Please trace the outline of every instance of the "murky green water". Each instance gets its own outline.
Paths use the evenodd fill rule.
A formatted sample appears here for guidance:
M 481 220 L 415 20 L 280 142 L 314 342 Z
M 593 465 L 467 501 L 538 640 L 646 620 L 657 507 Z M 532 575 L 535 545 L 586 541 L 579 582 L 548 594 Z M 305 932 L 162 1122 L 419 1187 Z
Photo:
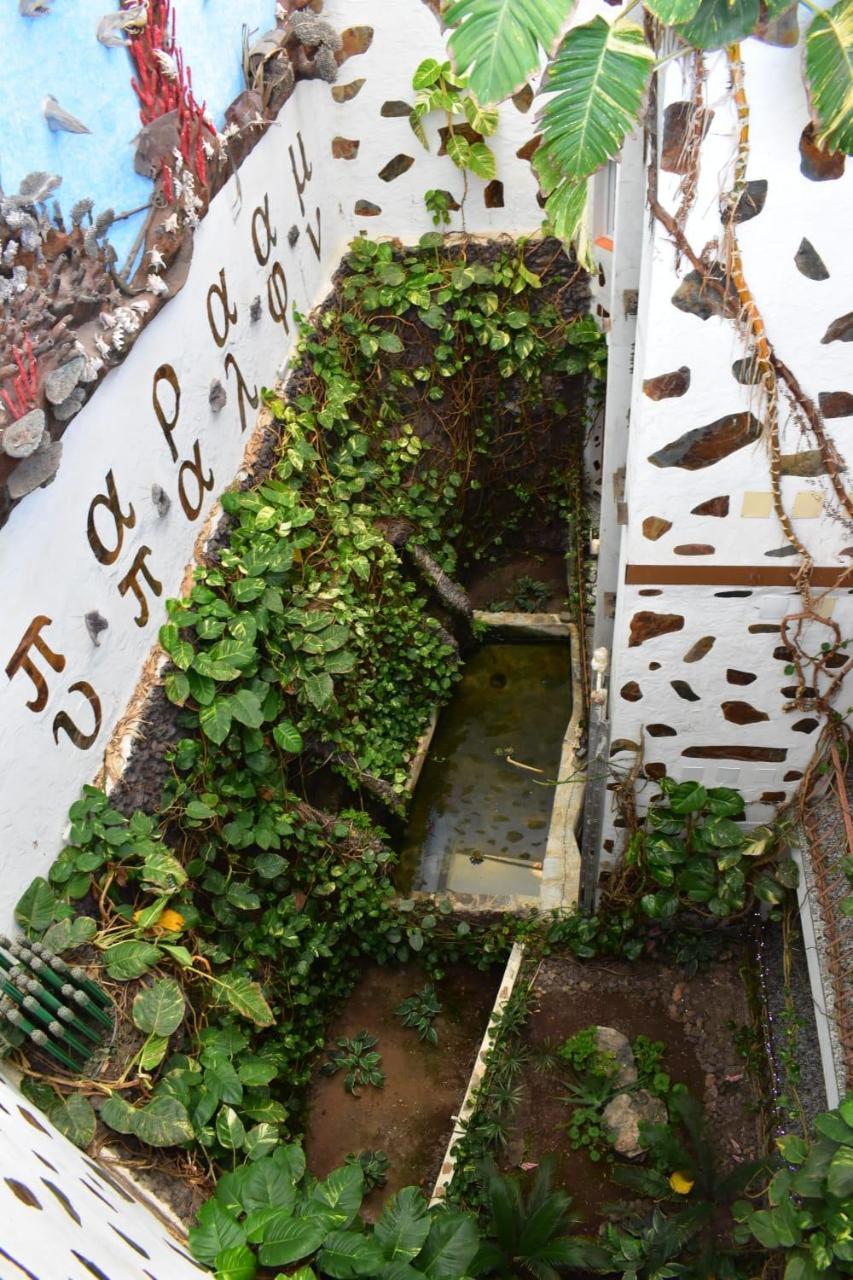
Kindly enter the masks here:
M 398 880 L 402 891 L 447 889 L 453 892 L 538 895 L 555 788 L 536 784 L 557 777 L 562 742 L 571 712 L 570 656 L 568 643 L 526 644 L 485 644 L 467 664 L 452 701 L 443 711 L 414 797 L 404 843 Z M 508 757 L 541 773 L 513 765 Z

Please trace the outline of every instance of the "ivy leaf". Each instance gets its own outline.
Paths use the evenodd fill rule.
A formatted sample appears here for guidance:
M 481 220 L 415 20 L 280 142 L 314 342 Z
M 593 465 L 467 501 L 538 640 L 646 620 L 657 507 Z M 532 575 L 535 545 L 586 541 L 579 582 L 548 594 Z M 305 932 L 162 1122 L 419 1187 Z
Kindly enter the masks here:
M 119 981 L 128 981 L 143 976 L 161 957 L 161 950 L 152 943 L 141 941 L 125 941 L 114 944 L 105 950 L 104 957 L 108 976 Z
M 86 916 L 79 916 L 72 919 L 61 920 L 50 926 L 42 939 L 43 945 L 53 952 L 58 953 L 74 949 L 92 940 L 97 932 L 97 925 L 95 920 Z
M 137 1109 L 129 1108 L 133 1113 L 133 1124 L 132 1131 L 137 1138 L 151 1146 L 160 1147 L 179 1145 L 190 1140 L 195 1136 L 186 1108 L 177 1098 L 166 1095 L 155 1097 L 146 1107 Z
M 188 877 L 186 871 L 179 861 L 165 848 L 159 847 L 145 855 L 141 871 L 141 882 L 148 891 L 169 894 L 174 893 L 186 883 Z
M 159 1036 L 170 1036 L 182 1022 L 185 1010 L 185 1001 L 181 989 L 176 981 L 167 978 L 158 980 L 135 997 L 132 1007 L 132 1018 L 135 1025 L 142 1031 Z
M 388 332 L 383 332 L 378 339 L 379 347 L 384 351 L 393 354 L 399 353 L 403 351 L 403 344 L 400 338 L 396 334 Z
M 239 1245 L 221 1251 L 215 1258 L 215 1280 L 254 1280 L 257 1269 L 257 1260 L 252 1250 L 246 1245 Z
M 57 901 L 54 892 L 46 880 L 41 876 L 35 877 L 17 903 L 14 914 L 16 922 L 30 937 L 44 932 L 52 922 Z
M 321 710 L 328 705 L 334 695 L 334 685 L 330 676 L 324 672 L 309 676 L 304 683 L 304 688 L 306 696 L 311 703 L 317 710 Z
M 251 1161 L 256 1161 L 270 1154 L 276 1147 L 280 1140 L 279 1130 L 277 1126 L 266 1123 L 262 1123 L 254 1126 L 246 1132 L 245 1147 L 247 1158 Z
M 488 146 L 483 141 L 470 144 L 467 163 L 473 174 L 484 180 L 489 181 L 495 178 L 497 170 L 495 156 Z
M 257 695 L 246 689 L 240 689 L 230 697 L 230 708 L 234 719 L 251 729 L 259 729 L 263 721 L 263 712 Z
M 199 720 L 200 726 L 206 737 L 218 745 L 224 742 L 230 730 L 232 721 L 232 711 L 230 701 L 226 699 L 218 698 L 209 707 L 203 707 L 199 714 Z
M 460 134 L 453 134 L 448 139 L 446 147 L 448 158 L 461 170 L 471 167 L 471 145 L 466 137 Z
M 169 1041 L 168 1036 L 150 1035 L 143 1045 L 139 1055 L 139 1065 L 142 1070 L 150 1072 L 162 1062 L 167 1050 Z
M 278 746 L 284 751 L 290 754 L 298 754 L 303 748 L 303 739 L 297 728 L 289 721 L 281 721 L 273 729 L 273 737 Z
M 417 68 L 412 79 L 412 87 L 418 91 L 431 87 L 441 78 L 442 66 L 436 59 L 428 58 L 421 62 Z
M 215 1131 L 216 1137 L 221 1146 L 228 1150 L 239 1150 L 245 1143 L 245 1128 L 236 1111 L 231 1106 L 222 1106 L 216 1118 Z
M 211 1198 L 203 1204 L 197 1215 L 197 1225 L 189 1229 L 188 1240 L 191 1252 L 198 1261 L 208 1265 L 214 1265 L 218 1256 L 225 1250 L 239 1247 L 246 1244 L 246 1234 L 242 1226 L 231 1216 L 217 1199 Z
M 168 673 L 164 680 L 164 691 L 168 700 L 175 705 L 183 706 L 190 695 L 190 682 L 187 676 L 182 671 Z
M 271 1026 L 275 1020 L 259 984 L 242 975 L 229 974 L 216 977 L 216 992 L 218 998 L 226 1003 L 242 1017 L 262 1027 Z
M 94 1140 L 96 1129 L 96 1118 L 95 1113 L 88 1099 L 81 1094 L 75 1092 L 63 1101 L 51 1107 L 48 1113 L 51 1121 L 58 1130 L 75 1145 L 80 1148 L 85 1148 Z
M 133 1133 L 134 1117 L 134 1109 L 119 1094 L 111 1094 L 100 1107 L 100 1118 L 104 1124 L 118 1133 L 127 1135 Z

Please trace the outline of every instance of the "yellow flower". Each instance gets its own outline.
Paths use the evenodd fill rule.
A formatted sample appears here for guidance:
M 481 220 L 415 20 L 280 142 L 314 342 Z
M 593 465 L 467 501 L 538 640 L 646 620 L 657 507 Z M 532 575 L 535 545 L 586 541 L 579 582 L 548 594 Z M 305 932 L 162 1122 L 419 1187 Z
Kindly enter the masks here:
M 171 908 L 165 908 L 156 922 L 149 926 L 150 931 L 157 932 L 178 932 L 183 928 L 185 920 L 182 914 Z M 142 909 L 135 911 L 133 918 L 137 923 L 143 914 Z
M 669 1184 L 673 1191 L 680 1195 L 687 1195 L 692 1189 L 695 1181 L 683 1172 L 675 1171 L 670 1177 Z

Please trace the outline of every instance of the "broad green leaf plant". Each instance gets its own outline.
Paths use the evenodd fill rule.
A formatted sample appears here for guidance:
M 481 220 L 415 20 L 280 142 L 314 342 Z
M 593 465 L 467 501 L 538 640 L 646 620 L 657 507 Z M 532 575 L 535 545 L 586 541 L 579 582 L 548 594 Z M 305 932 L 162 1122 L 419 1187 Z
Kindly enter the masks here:
M 631 0 L 613 16 L 597 15 L 585 23 L 570 26 L 575 0 L 452 0 L 443 11 L 454 74 L 483 105 L 493 107 L 516 92 L 547 63 L 540 90 L 542 105 L 539 116 L 542 141 L 532 159 L 547 201 L 546 210 L 557 235 L 578 242 L 583 222 L 588 178 L 618 154 L 626 137 L 638 125 L 653 69 L 672 56 L 733 46 L 799 6 L 784 0 L 643 0 Z M 812 18 L 804 34 L 804 69 L 817 145 L 831 152 L 849 153 L 853 147 L 853 1 L 841 0 L 823 11 L 807 0 L 800 0 Z M 661 26 L 670 52 L 661 59 Z M 644 15 L 659 25 L 644 24 Z

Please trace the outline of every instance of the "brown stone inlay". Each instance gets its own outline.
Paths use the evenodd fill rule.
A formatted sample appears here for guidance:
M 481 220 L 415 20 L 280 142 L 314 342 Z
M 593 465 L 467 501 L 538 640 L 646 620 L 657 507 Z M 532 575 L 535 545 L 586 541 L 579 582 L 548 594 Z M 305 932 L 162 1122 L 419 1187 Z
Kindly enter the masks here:
M 825 418 L 839 418 L 853 415 L 853 394 L 845 391 L 837 391 L 833 392 L 819 392 L 819 409 Z
M 637 681 L 628 681 L 620 688 L 620 696 L 624 699 L 630 702 L 636 702 L 642 699 L 643 693 Z
M 745 222 L 760 214 L 765 204 L 768 187 L 767 179 L 755 179 L 747 182 L 745 188 L 739 197 L 732 218 L 737 223 Z M 724 206 L 723 215 L 725 221 L 727 214 Z
M 685 556 L 701 556 L 714 554 L 715 550 L 714 546 L 707 544 L 680 544 L 673 549 L 674 554 Z
M 782 803 L 787 797 L 786 791 L 765 791 L 760 798 L 760 803 L 771 805 Z
M 677 731 L 670 726 L 660 723 L 654 723 L 646 726 L 646 731 L 650 736 L 655 737 L 677 736 Z
M 403 153 L 399 153 L 386 163 L 378 173 L 378 177 L 385 182 L 391 182 L 408 171 L 414 163 L 414 157 Z
M 343 85 L 336 85 L 332 87 L 332 97 L 338 104 L 353 100 L 366 82 L 364 78 L 360 78 Z
M 358 216 L 376 216 L 382 213 L 382 208 L 368 200 L 360 199 L 355 202 L 354 211 Z
M 828 279 L 830 274 L 819 254 L 808 239 L 804 237 L 801 242 L 795 255 L 794 260 L 798 270 L 807 278 L 817 282 Z
M 657 467 L 677 467 L 692 471 L 710 466 L 760 439 L 762 429 L 759 421 L 751 412 L 746 411 L 726 415 L 703 426 L 689 430 L 648 457 L 648 461 Z
M 751 634 L 778 634 L 780 628 L 779 624 L 767 623 L 756 623 L 749 625 L 748 630 Z
M 662 137 L 659 163 L 662 170 L 677 174 L 687 174 L 690 162 L 690 143 L 694 135 L 695 124 L 697 119 L 703 140 L 706 135 L 714 114 L 712 109 L 697 107 L 690 101 L 684 100 L 671 103 L 664 109 Z
M 853 341 L 853 312 L 849 312 L 830 323 L 824 336 L 821 340 L 822 345 L 837 341 L 848 342 Z
M 683 680 L 673 680 L 669 683 L 678 696 L 686 701 L 695 702 L 700 700 L 699 696 L 694 692 L 689 683 Z
M 650 639 L 666 634 L 682 630 L 684 626 L 684 616 L 667 613 L 659 613 L 651 611 L 639 611 L 633 615 L 630 624 L 630 632 L 629 647 L 637 647 Z
M 4 1181 L 19 1201 L 28 1207 L 35 1208 L 41 1210 L 42 1206 L 35 1194 L 23 1183 L 15 1179 L 9 1177 L 5 1177 Z
M 675 307 L 704 321 L 714 315 L 733 318 L 738 315 L 739 305 L 737 293 L 722 264 L 716 262 L 701 274 L 696 270 L 688 272 L 670 300 Z
M 649 762 L 644 767 L 644 772 L 646 777 L 651 780 L 657 781 L 667 776 L 667 772 L 665 764 L 658 762 Z
M 728 495 L 722 495 L 707 500 L 699 504 L 691 509 L 691 514 L 721 518 L 725 517 L 729 514 L 730 500 Z
M 532 88 L 529 84 L 525 84 L 522 88 L 512 95 L 512 101 L 517 110 L 522 113 L 527 113 L 532 105 L 534 97 L 534 93 Z
M 819 725 L 819 721 L 815 718 L 807 717 L 796 722 L 791 726 L 792 731 L 809 734 L 813 732 Z
M 766 713 L 755 708 L 750 704 L 744 701 L 731 700 L 722 702 L 721 706 L 726 721 L 740 725 L 744 725 L 768 721 L 769 717 Z
M 398 118 L 407 117 L 411 114 L 412 108 L 410 104 L 401 100 L 389 100 L 384 102 L 381 108 L 380 115 L 385 118 Z
M 358 140 L 349 139 L 341 136 L 337 136 L 332 139 L 331 148 L 333 158 L 347 160 L 351 160 L 355 159 L 359 151 L 360 143 Z
M 679 369 L 644 380 L 643 385 L 643 393 L 654 401 L 683 396 L 687 391 L 690 385 L 691 375 L 689 367 L 682 365 Z
M 374 29 L 366 24 L 345 29 L 341 34 L 341 50 L 335 55 L 339 65 L 349 58 L 365 53 L 373 41 Z
M 683 657 L 683 661 L 687 663 L 694 663 L 701 660 L 708 654 L 715 644 L 715 637 L 707 635 L 697 640 L 688 650 Z
M 743 686 L 753 683 L 757 678 L 756 674 L 729 668 L 726 672 L 726 678 L 729 683 L 734 685 Z
M 749 761 L 775 763 L 784 761 L 787 756 L 787 748 L 781 748 L 738 746 L 727 745 L 727 746 L 690 747 L 683 750 L 681 754 L 685 758 Z
M 484 204 L 486 208 L 503 208 L 505 203 L 504 194 L 504 183 L 497 179 L 494 179 L 488 183 L 484 191 Z
M 644 536 L 649 540 L 656 541 L 672 528 L 672 522 L 660 516 L 648 516 L 643 520 L 642 527 Z
M 802 779 L 803 775 L 802 771 L 796 770 L 788 770 L 783 777 L 783 781 L 788 782 L 797 781 Z
M 814 126 L 810 122 L 803 131 L 799 142 L 801 172 L 810 181 L 826 181 L 839 179 L 843 175 L 845 166 L 845 156 L 843 152 L 831 152 L 818 146 L 814 140 Z
M 535 152 L 538 148 L 542 141 L 542 134 L 536 134 L 516 152 L 517 157 L 526 161 L 530 161 Z

